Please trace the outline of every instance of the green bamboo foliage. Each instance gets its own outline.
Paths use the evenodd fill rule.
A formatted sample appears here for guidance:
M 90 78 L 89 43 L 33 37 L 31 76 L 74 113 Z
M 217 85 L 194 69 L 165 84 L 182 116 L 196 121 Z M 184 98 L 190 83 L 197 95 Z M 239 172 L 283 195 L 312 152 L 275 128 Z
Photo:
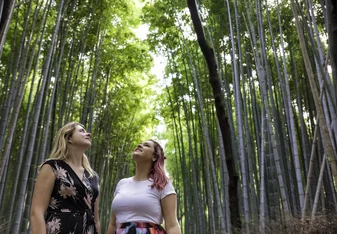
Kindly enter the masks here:
M 336 68 L 337 64 L 336 54 L 333 52 L 336 51 L 337 39 L 336 41 L 337 36 L 336 31 L 333 29 L 336 29 L 337 21 L 336 7 L 337 8 L 335 1 L 329 0 L 324 2 L 324 6 L 326 7 L 326 11 L 324 15 L 325 16 L 325 20 L 326 30 L 328 33 L 329 37 L 328 52 L 329 50 L 330 61 L 332 72 L 332 78 L 334 86 L 335 93 L 337 93 L 336 81 L 337 77 L 337 72 Z
M 319 100 L 316 84 L 314 82 L 314 78 L 312 69 L 308 55 L 308 53 L 304 43 L 304 36 L 303 34 L 301 25 L 299 23 L 298 14 L 294 2 L 292 2 L 291 7 L 292 5 L 292 10 L 295 16 L 300 42 L 302 52 L 304 56 L 305 67 L 306 67 L 308 73 L 310 84 L 314 97 L 315 105 L 317 109 L 320 126 L 322 127 L 322 132 L 324 144 L 326 150 L 327 156 L 328 156 L 334 179 L 336 181 L 336 177 L 337 173 L 335 153 L 334 153 L 332 144 L 332 140 L 329 135 L 327 125 L 323 112 L 322 104 L 320 103 L 319 102 L 320 98 Z
M 29 214 L 32 191 L 38 167 L 49 154 L 54 137 L 58 128 L 68 121 L 82 121 L 93 134 L 93 147 L 87 153 L 94 168 L 101 176 L 101 207 L 102 232 L 106 230 L 110 215 L 110 207 L 115 186 L 119 179 L 129 175 L 133 169 L 129 153 L 137 143 L 148 138 L 153 134 L 151 130 L 157 122 L 153 109 L 148 107 L 152 104 L 154 93 L 152 87 L 156 79 L 150 72 L 151 60 L 146 43 L 141 42 L 130 28 L 125 28 L 124 24 L 136 29 L 139 22 L 137 18 L 138 13 L 132 2 L 126 1 L 117 3 L 106 1 L 80 3 L 76 1 L 38 1 L 24 1 L 15 8 L 1 56 L 1 97 L 1 139 L 2 143 L 0 158 L 1 162 L 0 217 L 3 224 L 1 233 L 16 233 L 30 231 Z M 111 26 L 119 16 L 121 25 Z M 125 8 L 129 9 L 126 15 Z
M 33 155 L 36 134 L 39 117 L 41 112 L 42 102 L 44 95 L 46 84 L 50 82 L 48 82 L 48 73 L 51 62 L 52 55 L 56 41 L 56 37 L 59 29 L 62 11 L 63 11 L 64 2 L 60 1 L 59 9 L 57 19 L 54 29 L 50 46 L 43 69 L 41 76 L 41 84 L 38 92 L 36 98 L 35 108 L 35 112 L 33 118 L 33 124 L 28 145 L 27 154 L 25 158 L 21 176 L 22 179 L 19 187 L 19 191 L 18 200 L 16 203 L 16 211 L 17 211 L 10 230 L 13 233 L 17 233 L 20 231 L 20 227 L 22 220 L 22 216 L 24 207 L 25 195 L 27 187 L 28 181 L 29 171 Z
M 1 57 L 6 38 L 9 28 L 10 23 L 14 13 L 14 9 L 16 4 L 16 0 L 11 0 L 9 1 L 3 1 L 0 5 L 0 16 L 1 20 L 0 35 L 0 57 Z
M 102 233 L 106 231 L 110 215 L 110 207 L 115 187 L 119 179 L 130 175 L 134 169 L 130 153 L 137 143 L 153 136 L 166 140 L 167 169 L 177 191 L 178 218 L 184 233 L 278 233 L 291 233 L 292 223 L 301 218 L 315 224 L 317 216 L 335 217 L 337 211 L 336 184 L 337 107 L 336 102 L 336 4 L 331 0 L 318 2 L 310 0 L 294 1 L 245 0 L 241 1 L 209 0 L 198 1 L 160 0 L 143 2 L 133 1 L 76 1 L 62 0 L 52 1 L 31 0 L 27 1 L 1 1 L 0 9 L 0 224 L 1 233 L 29 232 L 29 213 L 32 191 L 38 167 L 48 155 L 56 132 L 67 121 L 81 121 L 93 135 L 93 146 L 87 153 L 91 163 L 100 176 L 100 214 Z M 167 60 L 164 78 L 160 81 L 149 72 L 153 63 L 150 53 L 159 54 Z M 188 6 L 195 5 L 194 17 L 198 16 L 204 37 L 196 33 Z M 150 28 L 146 39 L 139 39 L 133 31 L 141 24 L 147 24 Z M 166 125 L 165 131 L 155 130 L 159 123 Z M 199 45 L 209 45 L 207 51 Z
M 208 41 L 216 51 L 223 86 L 230 128 L 233 129 L 232 139 L 237 167 L 241 166 L 240 186 L 236 189 L 243 195 L 239 197 L 241 217 L 250 217 L 241 220 L 246 223 L 245 231 L 268 233 L 273 222 L 287 224 L 289 220 L 300 215 L 306 201 L 310 201 L 309 209 L 313 209 L 314 193 L 317 189 L 317 180 L 310 182 L 308 176 L 319 176 L 319 167 L 309 173 L 310 149 L 313 142 L 313 134 L 314 122 L 317 121 L 310 89 L 303 79 L 307 76 L 305 65 L 301 59 L 302 53 L 299 49 L 298 36 L 290 33 L 297 28 L 292 19 L 294 18 L 291 6 L 288 2 L 255 1 L 230 2 L 222 1 L 196 1 Z M 193 86 L 195 103 L 200 89 L 204 104 L 217 98 L 209 95 L 210 86 L 206 84 L 208 71 L 197 45 L 196 36 L 187 37 L 185 44 L 176 43 L 176 38 L 186 38 L 185 30 L 193 29 L 181 4 L 172 0 L 167 6 L 163 1 L 148 8 L 147 18 L 155 30 L 149 39 L 155 46 L 158 42 L 155 37 L 163 39 L 159 42 L 166 47 L 169 52 L 174 51 L 171 64 L 176 63 L 165 75 L 169 81 L 173 73 L 185 76 L 180 67 L 182 65 L 181 60 L 193 54 L 193 62 L 188 64 L 190 72 L 199 71 L 197 78 L 200 88 Z M 321 34 L 325 25 L 321 14 L 316 11 L 320 6 L 308 0 L 303 6 L 302 15 L 311 17 L 303 29 L 308 30 L 312 28 L 311 34 L 316 36 L 317 45 L 311 44 L 313 53 L 327 54 L 327 46 L 318 43 L 322 40 Z M 335 114 L 333 101 L 328 100 L 335 95 L 330 89 L 325 102 L 325 118 L 330 121 L 328 130 L 330 139 L 335 143 L 334 124 Z M 329 191 L 327 196 L 320 195 L 320 202 L 334 201 L 335 189 L 331 182 L 332 177 L 326 176 L 320 190 Z M 316 81 L 331 79 L 326 69 L 331 64 L 325 59 L 323 71 L 319 65 L 315 66 Z M 221 193 L 225 200 L 228 186 L 225 182 L 225 175 L 216 170 Z M 221 144 L 213 141 L 211 149 L 215 148 L 215 158 L 220 157 Z M 220 224 L 209 215 L 208 227 L 216 226 L 215 230 L 221 230 Z M 169 10 L 164 17 L 156 17 L 152 12 L 161 12 L 164 8 Z M 176 99 L 179 103 L 188 94 L 183 89 Z M 193 118 L 202 123 L 202 116 L 196 112 L 187 118 Z M 208 131 L 212 133 L 212 122 L 217 120 L 211 118 L 208 121 Z M 304 186 L 310 186 L 314 191 L 304 193 Z M 185 233 L 195 233 L 189 227 L 185 225 Z M 212 212 L 211 204 L 205 202 L 208 212 Z M 207 105 L 207 111 L 214 111 L 215 106 Z M 230 226 L 227 222 L 225 231 L 230 233 Z M 321 161 L 323 154 L 314 156 Z M 167 34 L 162 31 L 164 27 L 171 33 Z M 206 188 L 204 197 L 210 198 Z M 166 121 L 170 124 L 170 117 L 167 115 Z M 185 141 L 191 141 L 187 133 Z M 191 85 L 196 81 L 186 80 Z M 206 233 L 213 233 L 215 229 L 211 229 Z M 176 112 L 176 107 L 171 109 L 172 113 Z M 311 60 L 314 65 L 316 55 Z M 206 168 L 209 163 L 203 162 Z M 225 211 L 225 201 L 222 205 Z M 214 194 L 212 198 L 216 202 Z M 323 209 L 323 205 L 317 209 Z M 189 49 L 185 50 L 186 44 Z M 162 24 L 156 20 L 160 19 Z

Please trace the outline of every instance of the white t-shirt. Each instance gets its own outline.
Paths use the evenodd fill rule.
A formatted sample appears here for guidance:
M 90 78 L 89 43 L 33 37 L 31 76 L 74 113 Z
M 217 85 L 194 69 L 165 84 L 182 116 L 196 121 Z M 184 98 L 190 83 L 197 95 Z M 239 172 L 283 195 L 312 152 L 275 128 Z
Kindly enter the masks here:
M 115 189 L 114 198 L 112 202 L 112 212 L 115 213 L 117 226 L 121 223 L 128 222 L 149 222 L 159 224 L 163 223 L 163 217 L 160 200 L 168 195 L 176 193 L 170 180 L 165 188 L 161 191 L 156 188 L 151 188 L 153 181 L 152 179 L 143 181 L 134 181 L 132 176 L 129 178 L 125 178 L 119 181 Z

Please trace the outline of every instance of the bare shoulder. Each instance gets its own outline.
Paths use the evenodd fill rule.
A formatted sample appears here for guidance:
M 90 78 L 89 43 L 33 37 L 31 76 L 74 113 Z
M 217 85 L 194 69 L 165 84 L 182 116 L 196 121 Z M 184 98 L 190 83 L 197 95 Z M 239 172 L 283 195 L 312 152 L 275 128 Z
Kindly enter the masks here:
M 44 164 L 40 169 L 38 175 L 38 179 L 37 177 L 38 181 L 40 179 L 46 179 L 55 180 L 56 177 L 52 167 L 48 164 Z

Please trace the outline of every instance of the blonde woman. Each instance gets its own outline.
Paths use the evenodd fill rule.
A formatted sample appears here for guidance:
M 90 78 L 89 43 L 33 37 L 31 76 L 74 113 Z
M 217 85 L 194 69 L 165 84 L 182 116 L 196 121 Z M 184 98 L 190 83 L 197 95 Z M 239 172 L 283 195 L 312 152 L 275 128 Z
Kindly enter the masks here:
M 71 122 L 62 127 L 59 131 L 49 159 L 44 162 L 41 166 L 36 180 L 33 197 L 30 217 L 32 230 L 32 234 L 100 234 L 100 224 L 98 214 L 98 201 L 99 189 L 98 176 L 90 166 L 87 156 L 83 153 L 91 147 L 91 134 L 79 123 L 75 122 Z

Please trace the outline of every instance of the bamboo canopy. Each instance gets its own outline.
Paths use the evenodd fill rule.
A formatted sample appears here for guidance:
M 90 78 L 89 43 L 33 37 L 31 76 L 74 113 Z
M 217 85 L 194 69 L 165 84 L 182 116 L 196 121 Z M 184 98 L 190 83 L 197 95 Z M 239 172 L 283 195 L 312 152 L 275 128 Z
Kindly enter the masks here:
M 0 3 L 0 233 L 31 233 L 29 217 L 33 189 L 38 167 L 49 155 L 57 130 L 67 122 L 80 121 L 92 135 L 92 147 L 86 153 L 92 166 L 100 178 L 100 216 L 102 233 L 106 232 L 111 212 L 111 204 L 115 187 L 120 179 L 132 175 L 135 169 L 130 153 L 139 142 L 152 138 L 158 139 L 165 148 L 167 172 L 177 192 L 178 206 L 178 220 L 184 234 L 289 233 L 337 233 L 337 200 L 336 196 L 337 176 L 337 95 L 337 3 L 333 0 L 287 0 L 283 1 L 257 0 L 168 0 L 95 0 L 91 1 L 65 0 L 7 0 Z

